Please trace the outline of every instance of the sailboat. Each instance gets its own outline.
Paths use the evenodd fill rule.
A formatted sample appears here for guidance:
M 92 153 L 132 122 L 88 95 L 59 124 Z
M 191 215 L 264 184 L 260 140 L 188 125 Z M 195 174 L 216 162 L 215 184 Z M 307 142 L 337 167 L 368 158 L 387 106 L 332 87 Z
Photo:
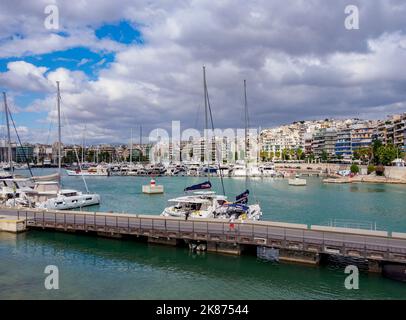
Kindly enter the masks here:
M 220 174 L 223 190 L 223 195 L 219 195 L 210 190 L 212 186 L 210 180 L 205 182 L 193 185 L 184 189 L 188 195 L 168 200 L 171 205 L 163 209 L 162 216 L 170 216 L 190 218 L 212 218 L 227 219 L 250 220 L 259 220 L 262 214 L 261 209 L 259 205 L 248 205 L 248 197 L 249 191 L 247 190 L 242 194 L 237 196 L 235 202 L 229 202 L 225 194 L 221 170 Z M 207 88 L 205 67 L 203 67 L 204 96 L 205 108 L 206 129 L 208 129 L 208 117 L 210 116 L 213 130 L 214 128 L 210 104 L 208 100 L 208 93 Z M 205 135 L 205 141 L 208 141 L 208 135 Z M 207 156 L 207 167 L 209 167 L 209 160 Z
M 60 103 L 61 99 L 60 92 L 60 84 L 57 80 L 57 96 L 58 118 L 58 160 L 59 182 L 38 182 L 34 188 L 34 194 L 36 194 L 35 198 L 38 200 L 37 207 L 47 209 L 56 209 L 60 210 L 80 208 L 82 207 L 100 204 L 100 195 L 87 193 L 85 194 L 79 191 L 71 189 L 61 189 L 61 164 L 62 156 L 61 121 L 61 110 Z M 86 190 L 87 186 L 85 182 Z
M 83 193 L 73 189 L 61 189 L 61 162 L 62 154 L 61 131 L 61 121 L 60 94 L 59 81 L 57 81 L 57 95 L 58 117 L 58 181 L 35 181 L 33 187 L 25 188 L 21 188 L 19 194 L 6 202 L 6 206 L 22 206 L 35 207 L 45 209 L 65 210 L 70 209 L 81 208 L 87 206 L 96 205 L 100 203 L 100 196 L 97 194 Z M 86 182 L 85 184 L 87 190 Z

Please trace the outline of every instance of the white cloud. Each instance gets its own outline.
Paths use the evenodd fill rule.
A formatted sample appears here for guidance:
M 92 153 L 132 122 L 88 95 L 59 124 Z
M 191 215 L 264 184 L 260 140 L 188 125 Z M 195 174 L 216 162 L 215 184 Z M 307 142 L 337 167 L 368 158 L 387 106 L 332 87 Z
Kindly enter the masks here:
M 4 37 L 19 33 L 25 36 L 0 42 L 0 56 L 19 56 L 30 53 L 42 53 L 80 46 L 117 52 L 115 61 L 106 65 L 104 59 L 99 62 L 104 68 L 99 71 L 96 79 L 88 79 L 84 73 L 61 68 L 51 71 L 20 61 L 8 65 L 8 71 L 0 73 L 0 84 L 11 89 L 47 92 L 47 98 L 35 100 L 27 110 L 32 111 L 49 110 L 49 119 L 55 119 L 55 81 L 60 80 L 64 111 L 75 127 L 87 123 L 92 139 L 102 138 L 108 141 L 123 141 L 131 128 L 143 123 L 145 130 L 169 126 L 172 120 L 181 120 L 185 126 L 196 126 L 196 119 L 200 120 L 198 128 L 202 127 L 202 112 L 196 117 L 198 108 L 202 109 L 202 65 L 207 65 L 209 89 L 216 127 L 242 127 L 242 80 L 247 79 L 252 126 L 264 126 L 306 118 L 333 116 L 373 116 L 401 109 L 406 100 L 406 76 L 398 69 L 406 63 L 406 31 L 403 17 L 406 11 L 406 5 L 400 1 L 382 2 L 356 1 L 362 14 L 360 31 L 350 32 L 343 27 L 345 1 L 337 1 L 333 4 L 322 1 L 307 2 L 292 0 L 293 4 L 288 6 L 277 1 L 256 1 L 240 3 L 233 1 L 177 1 L 166 4 L 143 1 L 123 1 L 120 6 L 110 1 L 99 1 L 96 7 L 92 1 L 60 3 L 62 27 L 71 36 L 65 37 L 44 31 L 38 24 L 42 20 L 41 7 L 46 1 L 15 8 L 35 14 L 25 21 L 32 29 L 12 24 L 4 12 L 0 14 L 0 26 L 7 25 L 0 33 Z M 92 30 L 104 22 L 113 22 L 121 19 L 127 19 L 138 25 L 145 40 L 145 45 L 122 45 L 110 40 L 98 40 Z M 11 6 L 5 11 L 21 22 L 24 16 Z M 78 65 L 88 63 L 83 59 L 78 61 Z

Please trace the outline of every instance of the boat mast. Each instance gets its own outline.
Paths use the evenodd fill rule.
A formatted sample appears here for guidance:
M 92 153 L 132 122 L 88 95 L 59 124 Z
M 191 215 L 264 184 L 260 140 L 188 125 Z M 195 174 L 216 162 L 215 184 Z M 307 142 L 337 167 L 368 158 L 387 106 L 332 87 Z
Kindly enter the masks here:
M 61 159 L 62 155 L 61 140 L 61 115 L 60 102 L 61 98 L 60 93 L 60 82 L 58 81 L 56 81 L 57 87 L 57 101 L 58 125 L 58 166 L 59 182 L 60 185 L 61 181 Z
M 245 121 L 245 166 L 247 169 L 248 153 L 248 112 L 247 95 L 246 84 L 246 80 L 244 80 L 244 103 Z
M 5 108 L 6 122 L 7 127 L 8 145 L 8 157 L 10 172 L 13 172 L 12 159 L 11 139 L 10 133 L 9 118 L 8 106 L 7 103 L 6 92 L 3 92 L 4 104 Z
M 140 133 L 139 142 L 140 146 L 139 159 L 140 164 L 142 160 L 142 125 L 140 125 Z
M 205 114 L 205 120 L 204 139 L 204 155 L 207 161 L 207 165 L 208 175 L 209 177 L 209 153 L 208 146 L 209 148 L 208 137 L 208 110 L 207 91 L 206 74 L 206 70 L 204 65 L 203 67 L 203 76 L 204 94 Z
M 131 127 L 130 143 L 130 164 L 132 164 L 133 147 L 133 131 Z

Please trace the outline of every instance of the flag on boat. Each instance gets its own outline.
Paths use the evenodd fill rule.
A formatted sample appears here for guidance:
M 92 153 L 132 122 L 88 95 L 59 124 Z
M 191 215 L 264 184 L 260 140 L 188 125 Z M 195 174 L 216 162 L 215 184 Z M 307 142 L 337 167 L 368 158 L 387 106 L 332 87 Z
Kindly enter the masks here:
M 243 204 L 244 204 L 248 203 L 248 199 L 249 191 L 248 189 L 241 194 L 237 196 L 236 197 L 236 203 Z
M 210 181 L 207 181 L 202 183 L 194 185 L 193 185 L 184 189 L 184 192 L 197 190 L 201 190 L 210 189 L 212 186 Z

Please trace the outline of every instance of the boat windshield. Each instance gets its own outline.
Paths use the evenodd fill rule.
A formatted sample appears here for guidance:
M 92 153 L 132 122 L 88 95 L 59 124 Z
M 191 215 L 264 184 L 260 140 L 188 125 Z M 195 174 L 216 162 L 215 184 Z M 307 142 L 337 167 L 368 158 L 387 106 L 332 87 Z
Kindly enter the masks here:
M 182 209 L 194 211 L 201 210 L 203 206 L 203 204 L 201 203 L 179 203 L 174 207 L 177 209 Z

